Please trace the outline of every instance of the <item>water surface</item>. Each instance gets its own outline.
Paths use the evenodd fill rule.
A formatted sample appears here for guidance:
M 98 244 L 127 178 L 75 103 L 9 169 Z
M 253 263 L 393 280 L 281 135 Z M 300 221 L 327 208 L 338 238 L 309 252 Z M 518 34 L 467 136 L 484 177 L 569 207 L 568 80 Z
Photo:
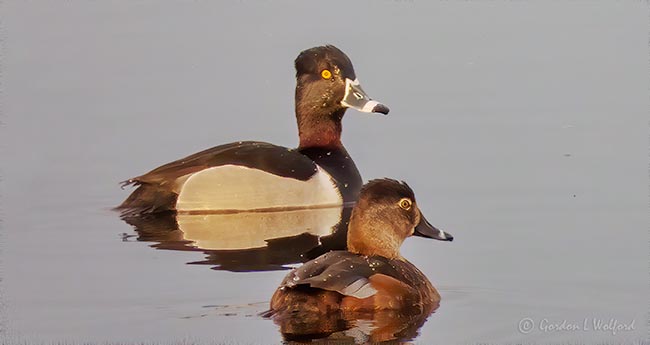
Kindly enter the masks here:
M 101 343 L 127 341 L 265 344 L 283 341 L 277 325 L 258 316 L 287 271 L 237 272 L 219 268 L 205 251 L 170 247 L 158 237 L 144 238 L 109 209 L 128 196 L 118 182 L 180 157 L 225 142 L 254 139 L 292 147 L 298 144 L 293 109 L 294 70 L 291 63 L 300 50 L 323 43 L 334 43 L 350 56 L 367 93 L 392 108 L 387 118 L 348 111 L 344 120 L 344 142 L 365 179 L 388 176 L 409 181 L 428 220 L 456 237 L 451 244 L 417 238 L 407 240 L 401 252 L 428 276 L 443 296 L 440 308 L 424 323 L 414 343 L 633 343 L 648 337 L 648 105 L 648 7 L 643 2 L 426 2 L 422 1 L 330 2 L 327 6 L 289 2 L 122 2 L 66 1 L 44 3 L 5 1 L 2 6 L 2 184 L 2 334 L 4 340 L 34 344 L 56 341 Z M 592 329 L 593 322 L 612 319 L 635 327 L 618 333 Z M 580 324 L 580 330 L 552 330 L 543 322 Z M 518 327 L 530 319 L 535 327 L 529 331 Z

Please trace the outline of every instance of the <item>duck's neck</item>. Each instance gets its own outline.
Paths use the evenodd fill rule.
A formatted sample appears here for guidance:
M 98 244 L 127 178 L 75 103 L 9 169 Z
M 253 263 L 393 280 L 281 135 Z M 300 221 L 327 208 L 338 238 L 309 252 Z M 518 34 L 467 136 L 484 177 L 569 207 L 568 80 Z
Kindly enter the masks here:
M 404 239 L 399 237 L 393 230 L 394 224 L 389 224 L 383 221 L 377 219 L 376 215 L 365 215 L 358 211 L 359 207 L 355 207 L 352 213 L 348 229 L 347 240 L 348 251 L 358 254 L 368 256 L 381 256 L 386 258 L 404 260 L 399 251 Z
M 334 149 L 342 148 L 341 137 L 342 127 L 341 120 L 345 110 L 341 110 L 336 113 L 330 114 L 320 114 L 312 111 L 307 114 L 305 111 L 301 112 L 297 109 L 297 117 L 299 136 L 299 149 L 314 147 L 318 147 Z
M 332 149 L 339 149 L 343 147 L 341 141 L 342 124 L 341 122 L 346 109 L 341 107 L 334 108 L 330 107 L 322 107 L 322 101 L 318 100 L 311 102 L 303 102 L 303 96 L 298 88 L 296 91 L 296 113 L 299 135 L 299 149 L 311 148 L 314 147 Z

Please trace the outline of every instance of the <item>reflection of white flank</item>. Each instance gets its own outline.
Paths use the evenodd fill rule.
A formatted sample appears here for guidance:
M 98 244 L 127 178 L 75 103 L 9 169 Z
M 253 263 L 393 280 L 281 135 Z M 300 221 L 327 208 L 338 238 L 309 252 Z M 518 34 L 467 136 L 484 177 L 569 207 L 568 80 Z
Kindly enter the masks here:
M 265 247 L 267 240 L 298 235 L 304 233 L 309 233 L 320 237 L 331 234 L 333 227 L 341 220 L 342 207 L 331 207 L 318 209 L 308 209 L 280 212 L 242 212 L 238 213 L 202 215 L 194 214 L 178 214 L 177 219 L 178 228 L 183 232 L 183 238 L 192 242 L 195 247 L 207 250 L 229 250 L 258 248 Z
M 274 208 L 307 208 L 317 206 L 332 205 L 342 205 L 342 198 L 330 175 L 318 166 L 316 172 L 309 180 L 305 181 L 278 176 L 261 170 L 233 165 L 225 165 L 206 169 L 190 175 L 175 189 L 179 191 L 176 208 L 180 212 L 195 212 L 221 210 L 237 210 L 241 211 Z

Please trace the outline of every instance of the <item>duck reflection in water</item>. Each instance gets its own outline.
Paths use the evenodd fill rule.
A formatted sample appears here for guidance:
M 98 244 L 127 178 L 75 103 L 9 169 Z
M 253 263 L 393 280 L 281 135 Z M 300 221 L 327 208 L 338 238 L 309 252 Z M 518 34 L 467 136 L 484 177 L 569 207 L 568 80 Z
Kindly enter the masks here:
M 388 179 L 372 180 L 362 188 L 358 203 L 352 211 L 347 237 L 347 251 L 334 251 L 328 252 L 292 271 L 286 276 L 272 297 L 269 310 L 262 315 L 273 318 L 286 339 L 320 338 L 345 329 L 361 331 L 372 342 L 412 337 L 430 314 L 439 307 L 440 295 L 422 272 L 402 256 L 399 251 L 404 240 L 413 235 L 445 241 L 453 240 L 452 236 L 432 226 L 423 216 L 416 202 L 413 191 L 406 183 Z M 363 332 L 364 320 L 370 320 L 370 327 L 365 328 L 369 332 Z
M 428 310 L 381 310 L 373 312 L 360 312 L 354 313 L 348 312 L 330 313 L 324 314 L 301 311 L 274 317 L 274 321 L 279 327 L 283 337 L 289 344 L 310 342 L 319 339 L 328 344 L 352 344 L 399 343 L 411 341 L 418 336 L 418 332 L 431 314 L 439 306 L 433 303 Z
M 330 250 L 345 248 L 347 227 L 351 212 L 351 207 L 334 207 L 276 212 L 253 212 L 198 214 L 178 214 L 174 212 L 145 215 L 123 216 L 123 220 L 134 227 L 138 241 L 159 242 L 151 247 L 164 250 L 197 251 L 203 252 L 206 256 L 205 260 L 192 262 L 190 264 L 212 265 L 215 270 L 242 271 L 263 271 L 289 269 L 286 265 L 308 261 Z

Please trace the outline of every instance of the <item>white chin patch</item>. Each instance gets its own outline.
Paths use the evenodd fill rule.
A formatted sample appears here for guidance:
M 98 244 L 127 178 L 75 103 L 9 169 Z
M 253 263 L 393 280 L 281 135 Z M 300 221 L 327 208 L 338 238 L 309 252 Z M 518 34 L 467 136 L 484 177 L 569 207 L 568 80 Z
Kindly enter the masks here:
M 254 211 L 289 210 L 341 206 L 342 198 L 330 175 L 318 166 L 317 171 L 309 180 L 305 181 L 278 176 L 261 170 L 233 165 L 225 165 L 206 169 L 190 175 L 185 179 L 180 179 L 180 183 L 175 188 L 179 194 L 177 199 L 176 208 L 180 213 L 195 213 L 221 211 L 233 212 L 240 211 Z

